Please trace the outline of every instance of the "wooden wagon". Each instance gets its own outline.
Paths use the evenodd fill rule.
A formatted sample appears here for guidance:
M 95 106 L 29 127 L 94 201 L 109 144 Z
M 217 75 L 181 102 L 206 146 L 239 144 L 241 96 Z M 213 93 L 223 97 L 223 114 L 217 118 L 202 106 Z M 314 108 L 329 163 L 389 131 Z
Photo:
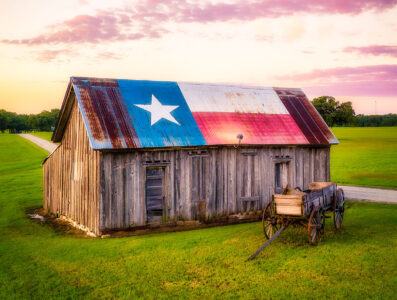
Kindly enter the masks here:
M 316 245 L 321 237 L 324 233 L 325 219 L 330 217 L 325 214 L 332 211 L 335 229 L 338 230 L 342 227 L 344 212 L 344 194 L 342 189 L 338 189 L 336 183 L 328 182 L 314 182 L 309 185 L 309 190 L 302 191 L 298 187 L 293 190 L 284 189 L 283 194 L 274 194 L 271 202 L 268 203 L 263 212 L 262 225 L 265 236 L 268 240 L 250 259 L 254 258 L 282 232 L 286 228 L 290 225 L 301 225 L 307 227 L 308 240 L 311 245 Z

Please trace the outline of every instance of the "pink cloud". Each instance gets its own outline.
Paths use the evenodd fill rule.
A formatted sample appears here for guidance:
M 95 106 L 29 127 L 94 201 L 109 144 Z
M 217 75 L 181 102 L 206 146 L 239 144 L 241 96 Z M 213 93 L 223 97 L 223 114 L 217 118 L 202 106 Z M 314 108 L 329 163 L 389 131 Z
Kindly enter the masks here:
M 374 56 L 385 55 L 395 57 L 397 57 L 397 46 L 385 45 L 370 45 L 372 46 L 358 47 L 347 47 L 342 50 L 345 52 L 353 52 L 366 55 L 376 55 Z
M 69 55 L 73 52 L 67 49 L 61 49 L 59 50 L 44 50 L 36 52 L 36 60 L 42 62 L 51 62 L 57 60 L 59 60 L 60 56 L 67 55 Z
M 287 79 L 304 81 L 307 80 L 322 80 L 326 79 L 328 80 L 337 79 L 338 81 L 345 80 L 353 81 L 384 80 L 397 80 L 397 65 L 372 65 L 370 66 L 346 67 L 333 68 L 321 70 L 319 69 L 306 73 L 293 75 L 281 76 L 280 75 L 279 79 Z
M 280 76 L 278 79 L 300 81 L 302 85 L 309 86 L 304 89 L 314 95 L 327 94 L 338 96 L 397 96 L 397 65 L 373 65 L 371 66 L 347 67 L 335 68 L 320 70 L 314 70 L 308 73 L 284 76 Z
M 3 40 L 2 42 L 8 44 L 35 45 L 69 43 L 98 43 L 115 41 L 136 40 L 147 38 L 151 39 L 158 38 L 168 32 L 166 28 L 166 23 L 205 23 L 223 21 L 250 21 L 260 18 L 275 18 L 299 14 L 357 14 L 369 10 L 380 11 L 391 8 L 397 4 L 397 0 L 371 0 L 349 1 L 343 0 L 321 1 L 316 0 L 300 1 L 296 0 L 278 1 L 273 0 L 255 1 L 250 2 L 239 0 L 233 3 L 215 3 L 189 2 L 185 0 L 172 0 L 167 2 L 155 0 L 145 0 L 133 6 L 104 11 L 100 10 L 95 15 L 79 15 L 73 18 L 51 26 L 47 32 L 32 38 L 17 40 Z
M 343 82 L 333 83 L 321 85 L 311 86 L 302 89 L 309 94 L 314 96 L 327 95 L 337 96 L 360 97 L 397 97 L 397 81 L 368 81 L 364 82 Z
M 98 54 L 97 57 L 100 60 L 108 60 L 112 59 L 113 60 L 117 60 L 122 59 L 122 56 L 112 52 L 106 51 Z
M 119 16 L 102 13 L 98 13 L 96 16 L 84 15 L 80 15 L 56 25 L 51 26 L 53 30 L 52 31 L 29 39 L 15 40 L 3 40 L 3 43 L 14 44 L 21 44 L 30 46 L 48 44 L 71 43 L 79 43 L 83 42 L 92 43 L 98 43 L 102 41 L 112 41 L 132 39 L 140 39 L 146 36 L 150 36 L 154 33 L 148 31 L 144 34 L 137 33 L 131 34 L 123 32 L 123 31 L 120 25 L 126 22 Z

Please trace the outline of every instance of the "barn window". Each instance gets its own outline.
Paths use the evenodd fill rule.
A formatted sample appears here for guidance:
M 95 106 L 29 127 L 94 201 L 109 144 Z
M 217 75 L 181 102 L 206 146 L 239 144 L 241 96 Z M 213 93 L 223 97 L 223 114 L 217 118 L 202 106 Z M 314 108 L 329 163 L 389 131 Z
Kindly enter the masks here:
M 208 153 L 208 151 L 204 150 L 192 150 L 188 152 L 188 155 L 192 157 L 201 156 L 206 156 L 210 155 Z
M 275 185 L 275 193 L 280 194 L 283 192 L 283 188 L 285 188 L 289 183 L 289 162 L 276 162 L 275 165 L 274 179 Z

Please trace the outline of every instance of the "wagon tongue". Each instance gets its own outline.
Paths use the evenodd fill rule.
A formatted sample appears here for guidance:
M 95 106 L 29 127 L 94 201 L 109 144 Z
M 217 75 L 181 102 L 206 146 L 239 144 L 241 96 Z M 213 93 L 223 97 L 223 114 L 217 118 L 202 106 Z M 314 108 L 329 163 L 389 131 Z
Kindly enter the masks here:
M 248 261 L 252 260 L 261 252 L 271 243 L 279 236 L 284 229 L 288 227 L 288 223 L 287 225 L 283 225 L 266 243 L 260 248 L 250 257 L 246 260 Z

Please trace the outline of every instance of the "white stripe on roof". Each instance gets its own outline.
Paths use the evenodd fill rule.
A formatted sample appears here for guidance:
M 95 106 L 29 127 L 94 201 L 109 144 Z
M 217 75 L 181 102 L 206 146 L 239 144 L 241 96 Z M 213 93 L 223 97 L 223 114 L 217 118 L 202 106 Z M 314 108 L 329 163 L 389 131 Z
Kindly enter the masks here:
M 271 88 L 251 88 L 234 86 L 212 85 L 206 85 L 178 82 L 179 87 L 192 112 L 230 112 L 253 113 L 280 114 L 289 114 L 287 110 L 279 98 L 276 92 Z

